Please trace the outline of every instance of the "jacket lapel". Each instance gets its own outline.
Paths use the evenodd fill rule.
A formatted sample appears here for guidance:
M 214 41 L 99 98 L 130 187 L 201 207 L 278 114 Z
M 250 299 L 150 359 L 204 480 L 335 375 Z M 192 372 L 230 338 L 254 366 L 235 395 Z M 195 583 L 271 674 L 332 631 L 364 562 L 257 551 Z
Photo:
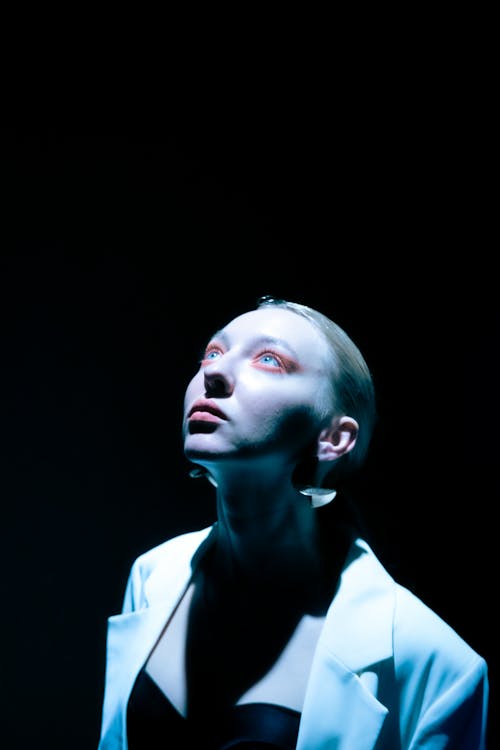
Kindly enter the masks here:
M 319 646 L 311 674 L 302 714 L 297 744 L 297 750 L 359 750 L 370 750 L 374 748 L 388 711 L 365 687 L 361 679 Z
M 103 708 L 103 735 L 106 739 L 98 750 L 105 750 L 118 747 L 127 749 L 126 731 L 126 709 L 129 697 L 138 673 L 143 666 L 191 580 L 191 560 L 193 552 L 207 535 L 209 531 L 194 533 L 165 549 L 169 553 L 161 557 L 161 561 L 146 578 L 144 584 L 145 606 L 131 612 L 108 617 L 106 681 L 105 700 Z
M 110 717 L 115 725 L 108 729 L 116 744 L 108 746 L 126 748 L 126 708 L 132 688 L 138 673 L 143 666 L 175 606 L 175 601 L 169 601 L 130 613 L 113 616 L 108 619 L 107 654 L 105 703 L 103 709 L 103 718 Z M 104 723 L 103 733 L 108 730 Z
M 306 693 L 297 746 L 297 750 L 328 748 L 339 750 L 370 750 L 374 748 L 388 711 L 376 698 L 377 680 L 375 665 L 392 657 L 392 627 L 394 604 L 393 582 L 364 541 L 356 540 L 352 546 L 341 576 L 339 587 L 328 613 L 316 651 Z

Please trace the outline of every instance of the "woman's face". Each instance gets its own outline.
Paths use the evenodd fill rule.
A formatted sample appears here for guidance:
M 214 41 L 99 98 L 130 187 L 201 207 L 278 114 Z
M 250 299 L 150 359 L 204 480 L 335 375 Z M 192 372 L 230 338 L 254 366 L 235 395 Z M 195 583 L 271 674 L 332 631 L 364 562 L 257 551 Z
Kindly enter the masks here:
M 187 387 L 184 402 L 183 437 L 186 457 L 202 464 L 223 458 L 279 456 L 292 463 L 315 441 L 331 412 L 329 349 L 319 330 L 306 319 L 289 310 L 277 308 L 261 308 L 238 316 L 212 338 L 205 351 L 200 368 Z

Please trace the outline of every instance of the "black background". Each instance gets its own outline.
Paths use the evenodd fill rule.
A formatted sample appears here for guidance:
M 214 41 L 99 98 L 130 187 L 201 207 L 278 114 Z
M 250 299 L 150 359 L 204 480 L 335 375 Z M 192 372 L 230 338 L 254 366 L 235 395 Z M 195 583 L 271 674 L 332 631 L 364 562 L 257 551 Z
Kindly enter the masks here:
M 316 306 L 346 328 L 365 354 L 377 387 L 380 417 L 370 459 L 357 486 L 358 501 L 372 531 L 372 545 L 391 572 L 445 618 L 490 663 L 491 703 L 495 704 L 498 678 L 493 608 L 498 589 L 493 558 L 496 543 L 498 386 L 496 268 L 490 229 L 492 200 L 480 169 L 477 140 L 429 93 L 423 107 L 400 91 L 375 95 L 330 116 L 315 95 L 289 98 L 287 107 L 277 104 L 271 85 L 265 97 L 236 97 L 231 87 L 220 99 L 209 85 L 178 102 L 163 88 L 160 106 L 130 118 L 94 107 L 91 113 L 31 118 L 2 128 L 1 373 L 0 397 L 3 542 L 2 647 L 3 731 L 15 747 L 28 747 L 41 738 L 52 748 L 91 748 L 97 746 L 104 675 L 106 618 L 120 609 L 128 568 L 137 554 L 181 531 L 202 526 L 214 519 L 212 488 L 188 478 L 180 437 L 182 396 L 207 336 L 234 315 L 252 307 L 260 294 L 272 294 Z

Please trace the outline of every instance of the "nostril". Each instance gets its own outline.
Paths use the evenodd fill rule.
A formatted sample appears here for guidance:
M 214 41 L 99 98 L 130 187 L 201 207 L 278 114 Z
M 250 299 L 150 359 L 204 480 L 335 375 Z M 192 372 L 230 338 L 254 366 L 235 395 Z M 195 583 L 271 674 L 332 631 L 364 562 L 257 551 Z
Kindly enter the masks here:
M 228 389 L 228 385 L 224 379 L 220 377 L 214 377 L 212 378 L 207 378 L 205 382 L 205 386 L 207 395 L 215 396 L 219 395 L 223 395 L 227 393 Z

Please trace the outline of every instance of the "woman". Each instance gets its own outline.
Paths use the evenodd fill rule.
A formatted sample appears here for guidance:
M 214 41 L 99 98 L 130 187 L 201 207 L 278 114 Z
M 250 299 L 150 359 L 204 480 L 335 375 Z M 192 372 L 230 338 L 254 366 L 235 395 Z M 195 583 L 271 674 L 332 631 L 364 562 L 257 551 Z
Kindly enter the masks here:
M 141 555 L 131 567 L 122 614 L 109 618 L 105 693 L 99 750 L 174 747 L 375 750 L 444 749 L 479 750 L 485 746 L 488 693 L 487 665 L 482 657 L 420 600 L 393 580 L 361 536 L 343 489 L 366 456 L 376 417 L 372 378 L 360 351 L 342 329 L 319 312 L 300 304 L 262 297 L 255 309 L 238 316 L 213 336 L 185 395 L 183 426 L 185 456 L 214 484 L 217 495 L 217 522 L 209 528 L 182 534 Z

